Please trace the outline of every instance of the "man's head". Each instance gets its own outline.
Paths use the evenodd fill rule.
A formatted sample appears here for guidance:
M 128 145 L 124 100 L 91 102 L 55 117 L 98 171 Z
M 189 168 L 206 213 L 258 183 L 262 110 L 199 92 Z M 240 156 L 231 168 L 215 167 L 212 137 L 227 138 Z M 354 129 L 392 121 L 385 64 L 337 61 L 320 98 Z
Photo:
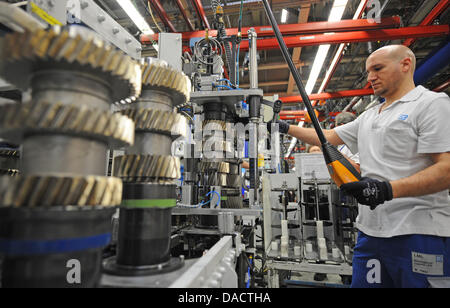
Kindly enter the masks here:
M 352 113 L 348 112 L 342 112 L 336 116 L 335 123 L 336 123 L 336 127 L 349 123 L 355 120 L 356 119 L 356 115 Z
M 413 82 L 413 77 L 416 65 L 416 58 L 413 52 L 408 47 L 401 45 L 389 45 L 381 48 L 372 53 L 366 61 L 366 69 L 368 76 L 368 80 L 371 84 L 374 90 L 375 95 L 381 96 L 386 98 L 391 96 L 399 90 L 404 84 Z

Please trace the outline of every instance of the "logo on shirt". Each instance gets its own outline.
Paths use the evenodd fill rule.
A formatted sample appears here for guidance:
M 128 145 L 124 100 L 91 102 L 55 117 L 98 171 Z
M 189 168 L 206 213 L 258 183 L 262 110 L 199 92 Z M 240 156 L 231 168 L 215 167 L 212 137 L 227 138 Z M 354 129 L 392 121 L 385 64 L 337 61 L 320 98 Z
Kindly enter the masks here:
M 405 114 L 401 114 L 398 119 L 399 120 L 405 121 L 409 116 L 410 115 Z

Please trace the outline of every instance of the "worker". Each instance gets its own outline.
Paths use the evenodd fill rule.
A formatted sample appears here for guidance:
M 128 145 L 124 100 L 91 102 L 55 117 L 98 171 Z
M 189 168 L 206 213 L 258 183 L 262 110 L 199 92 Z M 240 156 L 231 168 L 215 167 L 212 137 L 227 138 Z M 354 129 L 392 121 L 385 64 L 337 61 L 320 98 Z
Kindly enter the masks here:
M 410 49 L 402 45 L 391 45 L 378 49 L 369 56 L 366 62 L 367 76 L 375 94 L 385 99 L 384 103 L 374 106 L 353 122 L 323 132 L 328 141 L 335 146 L 345 144 L 355 153 L 359 152 L 362 176 L 361 181 L 341 185 L 341 189 L 346 193 L 355 197 L 360 205 L 356 225 L 359 231 L 353 259 L 353 287 L 427 287 L 440 284 L 450 283 L 450 137 L 448 133 L 450 129 L 450 98 L 444 93 L 435 93 L 421 86 L 415 86 L 413 78 L 416 65 L 415 55 Z M 292 126 L 280 121 L 279 130 L 310 144 L 320 144 L 315 130 Z
M 322 151 L 320 147 L 315 145 L 308 145 L 307 148 L 307 152 L 308 154 L 317 153 L 322 153 Z

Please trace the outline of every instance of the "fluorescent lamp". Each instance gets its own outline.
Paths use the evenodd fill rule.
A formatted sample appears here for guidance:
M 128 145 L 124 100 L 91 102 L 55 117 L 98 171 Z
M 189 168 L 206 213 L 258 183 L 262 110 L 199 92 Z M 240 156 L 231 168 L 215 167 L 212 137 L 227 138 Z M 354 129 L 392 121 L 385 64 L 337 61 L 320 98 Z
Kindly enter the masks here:
M 335 55 L 323 81 L 319 89 L 318 93 L 322 93 L 325 89 L 325 87 L 327 84 L 331 74 L 336 66 L 337 63 L 341 57 L 342 54 L 346 44 L 344 42 L 342 45 L 341 43 Z M 361 0 L 361 1 L 353 17 L 353 20 L 359 19 L 359 18 L 362 14 L 363 10 L 365 7 L 365 0 Z
M 318 78 L 321 71 L 327 55 L 331 45 L 321 45 L 318 51 L 312 68 L 310 74 L 307 84 L 306 88 L 305 88 L 309 96 L 313 90 Z M 328 19 L 329 22 L 341 20 L 347 4 L 348 0 L 335 0 Z
M 282 10 L 281 21 L 282 23 L 286 23 L 288 14 L 288 11 L 285 9 Z
M 152 35 L 155 33 L 148 24 L 143 17 L 136 8 L 133 3 L 129 0 L 116 0 L 117 2 L 135 24 L 141 32 L 145 35 Z M 158 49 L 158 45 L 153 45 L 153 46 L 157 51 Z

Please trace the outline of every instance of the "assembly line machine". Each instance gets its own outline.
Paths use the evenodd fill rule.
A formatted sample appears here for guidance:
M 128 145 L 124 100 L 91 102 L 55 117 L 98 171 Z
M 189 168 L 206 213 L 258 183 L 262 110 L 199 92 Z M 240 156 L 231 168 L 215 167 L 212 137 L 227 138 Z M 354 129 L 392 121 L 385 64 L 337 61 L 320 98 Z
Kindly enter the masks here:
M 206 37 L 196 42 L 191 54 L 167 58 L 167 52 L 161 50 L 159 58 L 140 58 L 140 50 L 132 36 L 126 45 L 115 36 L 107 35 L 105 29 L 117 29 L 116 33 L 126 32 L 114 20 L 107 18 L 95 23 L 96 16 L 107 16 L 93 1 L 83 1 L 94 11 L 80 15 L 84 25 L 44 26 L 31 15 L 20 12 L 20 21 L 9 15 L 10 32 L 0 38 L 0 76 L 9 83 L 29 94 L 22 102 L 0 106 L 0 287 L 169 287 L 182 288 L 207 287 L 279 287 L 285 271 L 338 274 L 344 277 L 351 275 L 351 254 L 355 241 L 354 221 L 357 209 L 353 200 L 345 199 L 329 178 L 321 173 L 308 173 L 308 166 L 325 166 L 318 157 L 300 154 L 295 172 L 281 172 L 280 134 L 275 130 L 266 143 L 267 113 L 277 114 L 277 105 L 270 101 L 258 87 L 258 62 L 255 30 L 248 30 L 250 89 L 239 89 L 239 59 L 236 55 L 242 37 L 226 35 L 221 10 L 216 8 L 217 37 Z M 180 46 L 177 35 L 160 36 L 166 46 Z M 224 79 L 223 65 L 228 68 L 230 79 Z M 19 8 L 0 3 L 11 12 Z M 250 164 L 244 171 L 243 162 Z

